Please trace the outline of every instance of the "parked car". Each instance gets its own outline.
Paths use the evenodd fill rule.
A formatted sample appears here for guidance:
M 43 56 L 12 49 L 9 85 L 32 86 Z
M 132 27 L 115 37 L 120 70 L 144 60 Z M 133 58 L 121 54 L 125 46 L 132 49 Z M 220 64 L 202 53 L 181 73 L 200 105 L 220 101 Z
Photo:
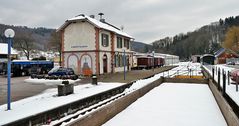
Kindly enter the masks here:
M 231 80 L 235 82 L 235 83 L 239 83 L 239 69 L 236 69 L 230 72 L 232 73 L 230 74 Z
M 228 62 L 227 65 L 235 65 L 235 62 Z
M 55 75 L 56 76 L 71 75 L 75 75 L 75 74 L 72 68 L 65 68 L 58 66 L 59 67 L 55 67 L 47 73 L 49 74 L 47 75 L 51 76 Z

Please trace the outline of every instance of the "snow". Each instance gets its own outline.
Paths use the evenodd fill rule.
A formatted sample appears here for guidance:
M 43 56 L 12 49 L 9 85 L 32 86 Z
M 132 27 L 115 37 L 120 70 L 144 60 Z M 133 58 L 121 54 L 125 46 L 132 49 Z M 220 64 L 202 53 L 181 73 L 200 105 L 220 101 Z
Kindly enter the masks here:
M 12 110 L 6 111 L 7 109 L 7 105 L 1 105 L 0 108 L 0 117 L 1 117 L 0 121 L 0 125 L 6 124 L 6 123 L 21 119 L 22 118 L 37 114 L 38 113 L 46 111 L 66 104 L 69 103 L 79 100 L 92 95 L 117 87 L 122 85 L 124 83 L 102 83 L 100 81 L 98 85 L 94 85 L 88 84 L 76 86 L 74 88 L 74 94 L 69 95 L 65 96 L 57 97 L 57 88 L 47 90 L 43 93 L 42 94 L 31 97 L 14 102 L 11 105 Z
M 157 87 L 132 104 L 126 109 L 104 124 L 104 126 L 143 126 L 150 125 L 177 126 L 177 125 L 182 126 L 225 126 L 227 125 L 219 108 L 208 86 L 204 84 L 201 85 L 197 84 L 186 84 L 182 83 L 180 84 L 164 83 L 158 87 Z
M 71 83 L 75 83 L 79 81 L 80 81 L 80 79 L 74 80 L 69 79 L 65 80 L 59 79 L 55 80 L 43 79 L 37 79 L 27 78 L 29 79 L 25 79 L 24 82 L 34 84 L 38 84 L 53 85 L 62 84 L 62 81 L 69 81 L 70 85 Z
M 228 78 L 226 77 L 227 78 L 226 81 L 226 93 L 235 101 L 238 106 L 239 104 L 239 92 L 236 92 L 236 85 L 234 84 L 228 84 Z M 226 73 L 227 75 L 228 71 L 231 71 L 235 69 L 235 68 L 228 67 L 224 64 L 220 65 L 214 65 L 214 66 L 215 67 L 220 68 L 220 70 L 222 74 L 222 69 L 227 72 Z M 204 67 L 212 76 L 212 67 L 213 67 L 212 65 L 207 65 L 209 66 L 204 66 Z M 218 75 L 216 73 L 218 72 L 215 72 L 215 76 L 214 79 L 217 83 L 218 81 Z M 220 82 L 220 86 L 223 87 L 223 84 L 222 75 L 221 73 L 220 79 L 221 79 Z M 231 78 L 229 81 L 232 82 Z
M 132 86 L 127 89 L 125 89 L 125 91 L 121 94 L 129 94 L 155 81 L 161 77 L 162 76 L 168 77 L 168 76 L 172 77 L 179 73 L 180 74 L 188 74 L 184 71 L 189 69 L 188 68 L 188 67 L 192 68 L 194 70 L 201 70 L 200 64 L 198 63 L 182 62 L 181 62 L 177 64 L 179 66 L 175 68 L 166 72 L 157 74 L 150 78 L 146 79 L 142 79 L 138 80 L 134 83 L 133 82 Z M 70 121 L 66 123 L 63 124 L 65 125 L 69 124 L 73 121 L 83 117 L 84 116 L 80 116 L 77 118 L 73 119 Z M 74 115 L 68 115 L 70 116 L 66 116 L 65 118 L 69 118 Z M 55 121 L 54 123 L 56 123 L 61 120 L 57 120 L 59 121 Z M 92 111 L 87 114 L 89 114 L 95 111 Z M 80 111 L 78 112 L 76 113 L 78 113 L 82 112 Z M 97 110 L 100 108 L 95 109 Z M 183 73 L 182 71 L 183 69 Z M 85 115 L 87 115 L 86 113 Z
M 125 37 L 133 38 L 133 37 L 124 32 L 109 25 L 105 23 L 103 23 L 96 19 L 90 17 L 86 15 L 82 16 L 82 15 L 78 16 L 77 16 L 73 18 L 67 20 L 59 29 L 61 29 L 68 23 L 67 21 L 83 20 L 86 20 L 100 28 L 102 28 L 116 33 L 120 35 L 127 36 Z
M 1 47 L 0 52 L 0 54 L 8 54 L 8 44 L 6 43 L 0 43 L 0 49 Z M 11 49 L 11 54 L 17 54 L 16 49 L 15 51 L 12 47 Z
M 41 94 L 18 101 L 14 102 L 11 104 L 12 108 L 12 110 L 6 111 L 7 109 L 7 104 L 0 106 L 0 125 L 6 124 L 6 123 L 26 117 L 55 108 L 56 107 L 64 105 L 81 99 L 90 96 L 119 86 L 123 84 L 124 83 L 112 83 L 114 82 L 106 83 L 99 82 L 98 81 L 99 85 L 92 85 L 90 84 L 75 86 L 74 90 L 74 94 L 66 96 L 57 97 L 57 90 L 56 88 L 47 90 Z M 188 67 L 192 68 L 190 69 L 200 70 L 199 64 L 184 62 L 182 63 L 176 64 L 179 65 L 179 66 L 169 71 L 157 74 L 150 78 L 146 79 L 137 80 L 130 88 L 126 89 L 123 93 L 130 93 L 140 88 L 145 86 L 158 79 L 162 76 L 170 76 L 170 77 L 174 76 L 178 73 L 183 73 L 177 71 L 183 70 L 188 70 Z M 58 83 L 59 80 L 55 80 L 33 79 L 27 79 L 26 81 L 33 83 L 45 84 Z M 57 81 L 55 82 L 47 82 L 45 81 Z M 186 75 L 185 71 L 182 72 Z

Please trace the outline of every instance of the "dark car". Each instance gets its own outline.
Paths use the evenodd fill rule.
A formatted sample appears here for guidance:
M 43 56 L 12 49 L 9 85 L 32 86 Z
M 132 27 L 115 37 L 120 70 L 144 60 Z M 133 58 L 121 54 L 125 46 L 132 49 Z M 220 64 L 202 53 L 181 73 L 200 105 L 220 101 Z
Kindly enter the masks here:
M 54 67 L 53 69 L 48 72 L 49 77 L 50 76 L 55 75 L 56 76 L 71 75 L 75 75 L 75 74 L 72 68 L 68 68 L 58 67 Z

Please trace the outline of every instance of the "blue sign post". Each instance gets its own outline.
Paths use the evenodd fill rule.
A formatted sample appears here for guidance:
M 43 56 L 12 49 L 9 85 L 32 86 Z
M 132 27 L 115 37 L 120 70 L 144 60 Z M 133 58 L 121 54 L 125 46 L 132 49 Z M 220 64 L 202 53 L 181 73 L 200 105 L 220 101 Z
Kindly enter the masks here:
M 5 35 L 7 39 L 8 47 L 8 59 L 7 74 L 7 92 L 8 90 L 7 95 L 7 110 L 10 110 L 11 108 L 11 52 L 12 38 L 14 37 L 15 33 L 12 29 L 6 29 L 5 31 Z
M 123 61 L 124 67 L 124 81 L 126 78 L 126 67 L 125 64 L 126 66 L 126 62 L 125 49 L 124 51 Z

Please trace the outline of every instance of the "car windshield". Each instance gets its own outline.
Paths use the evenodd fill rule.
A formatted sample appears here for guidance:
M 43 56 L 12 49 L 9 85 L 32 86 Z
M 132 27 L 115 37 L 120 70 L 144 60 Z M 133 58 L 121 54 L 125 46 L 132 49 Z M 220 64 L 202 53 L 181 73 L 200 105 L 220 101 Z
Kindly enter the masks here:
M 55 72 L 60 68 L 62 67 L 59 66 L 57 66 L 55 67 L 48 72 L 51 73 Z

